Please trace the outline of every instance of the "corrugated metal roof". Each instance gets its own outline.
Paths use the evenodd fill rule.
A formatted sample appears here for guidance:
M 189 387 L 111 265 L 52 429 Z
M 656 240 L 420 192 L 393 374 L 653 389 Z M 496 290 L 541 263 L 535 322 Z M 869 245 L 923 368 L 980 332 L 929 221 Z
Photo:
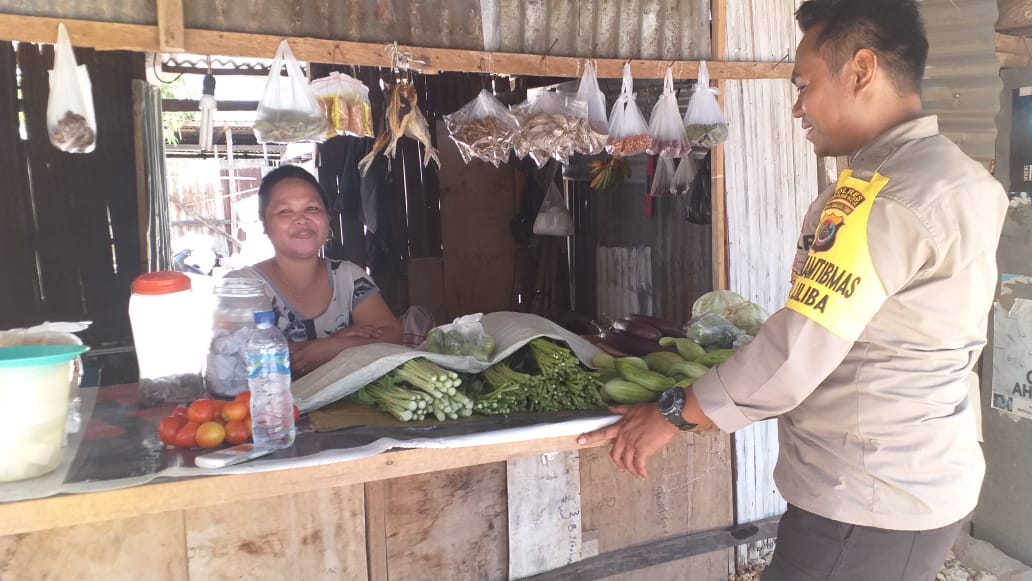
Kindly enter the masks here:
M 1002 85 L 999 74 L 999 66 L 995 53 L 995 24 L 998 14 L 996 0 L 925 0 L 921 6 L 930 44 L 930 53 L 923 86 L 924 105 L 928 112 L 938 114 L 941 132 L 955 142 L 971 157 L 988 165 L 995 158 L 996 122 Z
M 189 28 L 367 42 L 397 43 L 414 46 L 605 58 L 690 60 L 710 56 L 710 0 L 346 0 L 191 0 L 184 3 L 184 25 Z M 157 22 L 154 0 L 0 0 L 0 12 L 15 14 L 152 25 Z

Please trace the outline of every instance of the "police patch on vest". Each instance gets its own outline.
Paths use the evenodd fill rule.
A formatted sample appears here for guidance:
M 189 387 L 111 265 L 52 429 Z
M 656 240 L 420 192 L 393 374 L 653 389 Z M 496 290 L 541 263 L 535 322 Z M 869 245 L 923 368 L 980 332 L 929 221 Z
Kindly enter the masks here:
M 786 306 L 816 322 L 847 341 L 855 340 L 886 299 L 885 291 L 875 272 L 867 243 L 867 224 L 872 206 L 878 194 L 889 181 L 886 177 L 875 174 L 870 183 L 854 178 L 850 169 L 842 173 L 833 196 L 825 205 L 805 261 L 795 274 Z

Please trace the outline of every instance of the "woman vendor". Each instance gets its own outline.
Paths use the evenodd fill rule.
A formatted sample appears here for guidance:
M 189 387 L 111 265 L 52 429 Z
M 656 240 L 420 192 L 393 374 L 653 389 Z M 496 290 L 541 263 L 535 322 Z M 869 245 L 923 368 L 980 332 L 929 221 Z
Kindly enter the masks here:
M 318 254 L 330 235 L 328 214 L 319 182 L 308 172 L 299 166 L 284 165 L 268 173 L 263 179 L 258 193 L 260 218 L 274 249 L 274 256 L 268 260 L 228 273 L 227 277 L 256 278 L 264 280 L 266 292 L 277 314 L 278 325 L 290 343 L 291 365 L 296 375 L 304 374 L 327 362 L 344 349 L 370 343 L 401 343 L 403 330 L 381 296 L 379 289 L 365 270 L 351 262 L 321 258 Z

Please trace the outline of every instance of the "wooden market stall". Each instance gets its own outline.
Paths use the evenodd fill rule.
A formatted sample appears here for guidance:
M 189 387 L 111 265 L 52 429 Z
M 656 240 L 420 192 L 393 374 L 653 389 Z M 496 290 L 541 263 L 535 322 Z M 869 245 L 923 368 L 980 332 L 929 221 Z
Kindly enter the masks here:
M 652 460 L 649 481 L 638 481 L 614 469 L 606 447 L 578 448 L 571 437 L 445 450 L 406 450 L 316 467 L 155 483 L 119 490 L 0 504 L 0 570 L 17 578 L 122 576 L 132 578 L 342 578 L 346 579 L 519 578 L 551 570 L 555 578 L 596 578 L 609 573 L 625 579 L 725 579 L 734 562 L 732 546 L 772 536 L 773 524 L 766 519 L 753 528 L 734 528 L 733 484 L 734 450 L 729 435 L 709 434 L 680 439 Z M 97 15 L 0 15 L 0 39 L 31 43 L 52 43 L 58 22 L 65 23 L 75 46 L 127 53 L 176 52 L 269 58 L 283 37 L 290 37 L 294 53 L 301 61 L 369 66 L 391 66 L 383 42 L 344 40 L 318 36 L 318 31 L 213 29 L 196 24 L 201 18 L 181 1 L 142 2 L 155 19 L 145 24 L 124 16 L 105 22 L 103 9 Z M 691 20 L 688 34 L 703 34 L 694 58 L 657 51 L 639 58 L 597 58 L 599 77 L 617 79 L 628 60 L 637 79 L 659 79 L 670 64 L 677 79 L 693 79 L 704 56 L 716 83 L 785 82 L 793 65 L 779 54 L 765 62 L 727 59 L 727 10 L 724 0 L 699 0 L 693 3 L 661 2 L 665 16 Z M 600 56 L 572 45 L 564 51 L 531 42 L 523 52 L 497 50 L 483 37 L 481 49 L 433 47 L 395 37 L 413 69 L 429 76 L 441 71 L 577 78 L 584 57 Z M 487 169 L 488 178 L 457 172 L 441 175 L 441 225 L 446 255 L 410 261 L 409 278 L 459 279 L 470 265 L 491 265 L 490 258 L 459 250 L 477 234 L 462 231 L 470 212 L 490 213 L 471 194 L 470 181 L 498 178 Z M 728 248 L 722 146 L 713 152 L 713 221 L 705 246 L 711 268 L 691 292 L 728 287 Z M 598 240 L 624 246 L 639 223 L 619 224 L 631 201 L 610 198 L 616 210 L 600 219 L 609 229 Z M 642 2 L 592 3 L 595 21 L 618 22 L 623 14 L 649 13 Z M 684 289 L 676 289 L 679 270 L 669 275 L 671 291 L 661 304 L 677 318 L 690 306 Z M 664 258 L 694 251 L 668 242 L 654 257 L 656 276 L 662 276 Z M 125 266 L 108 284 L 123 294 L 138 267 Z M 442 281 L 444 303 L 460 308 L 471 300 Z M 123 201 L 145 197 L 122 184 Z M 41 307 L 39 315 L 71 318 L 75 311 L 47 312 Z M 268 7 L 273 17 L 288 16 L 288 7 Z M 484 228 L 506 228 L 496 215 Z M 572 532 L 567 518 L 575 512 L 580 525 Z M 454 152 L 444 151 L 447 163 L 461 164 Z M 297 2 L 293 6 L 327 6 L 325 2 Z M 226 2 L 212 2 L 215 9 L 230 10 Z M 681 270 L 692 266 L 686 259 L 674 265 Z M 679 32 L 656 24 L 669 37 Z M 15 292 L 0 284 L 0 296 Z M 131 206 L 109 204 L 131 214 Z M 123 151 L 126 168 L 135 161 Z

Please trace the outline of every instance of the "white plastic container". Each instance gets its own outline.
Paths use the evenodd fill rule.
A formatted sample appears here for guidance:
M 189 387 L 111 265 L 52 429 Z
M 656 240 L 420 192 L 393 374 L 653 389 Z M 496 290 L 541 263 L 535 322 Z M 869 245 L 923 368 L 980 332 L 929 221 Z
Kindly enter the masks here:
M 37 477 L 53 470 L 60 464 L 70 390 L 76 380 L 73 373 L 74 359 L 87 349 L 81 345 L 27 345 L 0 348 L 0 483 Z
M 195 299 L 189 277 L 180 272 L 162 271 L 141 275 L 134 280 L 129 305 L 129 313 L 138 365 L 141 400 L 144 405 L 156 405 L 167 402 L 189 402 L 204 394 L 203 376 L 204 354 L 206 345 L 201 304 Z

